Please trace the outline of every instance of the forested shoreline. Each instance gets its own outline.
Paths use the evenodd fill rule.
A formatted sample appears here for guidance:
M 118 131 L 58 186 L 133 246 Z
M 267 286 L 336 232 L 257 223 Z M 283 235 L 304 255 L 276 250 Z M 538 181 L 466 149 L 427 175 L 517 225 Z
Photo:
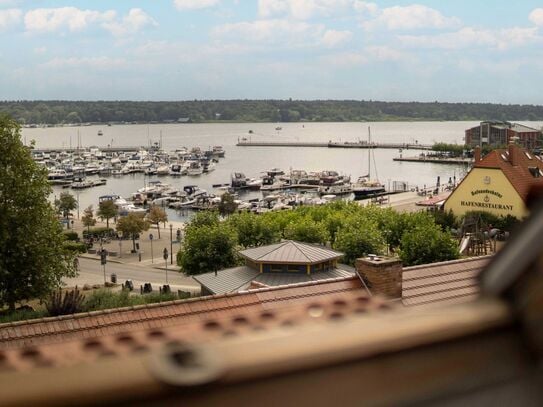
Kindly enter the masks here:
M 204 100 L 180 101 L 0 101 L 0 114 L 8 114 L 23 125 L 51 125 L 89 123 L 117 123 L 132 122 L 141 123 L 164 122 L 335 122 L 350 121 L 471 121 L 494 120 L 517 121 L 532 121 L 543 120 L 543 105 L 511 105 L 484 103 L 394 102 L 343 100 L 288 100 Z

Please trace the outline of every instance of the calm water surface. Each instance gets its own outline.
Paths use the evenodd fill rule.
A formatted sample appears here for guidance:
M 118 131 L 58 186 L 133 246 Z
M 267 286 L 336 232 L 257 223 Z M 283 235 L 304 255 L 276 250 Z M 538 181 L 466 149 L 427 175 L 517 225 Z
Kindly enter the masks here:
M 229 183 L 232 171 L 242 172 L 249 177 L 257 177 L 264 171 L 276 166 L 286 171 L 290 169 L 304 169 L 308 171 L 332 170 L 351 175 L 353 180 L 368 172 L 368 151 L 360 149 L 295 148 L 289 147 L 236 147 L 237 140 L 245 136 L 253 141 L 355 141 L 368 139 L 368 126 L 371 127 L 372 140 L 376 142 L 389 142 L 431 144 L 437 142 L 462 143 L 465 129 L 475 126 L 479 122 L 376 122 L 372 123 L 280 123 L 184 124 L 125 125 L 22 129 L 26 144 L 35 139 L 37 148 L 56 147 L 76 147 L 79 139 L 82 146 L 147 146 L 162 139 L 162 147 L 168 151 L 184 146 L 190 148 L 198 145 L 204 149 L 214 145 L 222 145 L 226 151 L 226 157 L 221 159 L 212 173 L 194 177 L 185 176 L 177 178 L 159 177 L 163 181 L 178 187 L 194 184 L 213 192 L 212 184 Z M 393 158 L 399 155 L 398 150 L 377 149 L 372 152 L 371 178 L 377 178 L 386 186 L 394 181 L 404 181 L 413 187 L 434 186 L 439 175 L 442 183 L 455 176 L 459 179 L 467 170 L 461 166 L 433 164 L 394 162 Z M 98 196 L 113 193 L 127 197 L 150 180 L 142 174 L 133 174 L 121 177 L 108 177 L 107 185 L 84 190 L 79 193 L 80 208 L 98 204 Z M 170 211 L 170 220 L 182 220 L 186 216 Z M 403 157 L 418 155 L 421 151 L 403 150 Z M 522 122 L 528 126 L 540 128 L 543 122 Z M 54 193 L 58 195 L 63 190 L 55 186 Z M 98 136 L 98 130 L 102 130 L 104 136 Z M 155 175 L 149 179 L 158 179 Z M 281 125 L 281 130 L 274 129 Z

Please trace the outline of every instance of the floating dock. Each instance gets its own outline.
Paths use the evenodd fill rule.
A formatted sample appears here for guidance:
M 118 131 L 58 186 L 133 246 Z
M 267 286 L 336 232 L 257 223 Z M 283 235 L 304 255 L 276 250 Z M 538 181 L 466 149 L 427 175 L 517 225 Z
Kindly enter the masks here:
M 241 140 L 235 145 L 243 147 L 308 147 L 331 148 L 344 148 L 367 149 L 395 149 L 418 150 L 432 150 L 432 145 L 405 143 L 378 143 L 356 142 L 291 142 L 259 141 Z
M 421 157 L 408 157 L 404 158 L 400 157 L 393 158 L 393 161 L 413 162 L 428 163 L 444 164 L 463 165 L 473 165 L 473 158 L 447 158 L 428 156 L 423 156 Z

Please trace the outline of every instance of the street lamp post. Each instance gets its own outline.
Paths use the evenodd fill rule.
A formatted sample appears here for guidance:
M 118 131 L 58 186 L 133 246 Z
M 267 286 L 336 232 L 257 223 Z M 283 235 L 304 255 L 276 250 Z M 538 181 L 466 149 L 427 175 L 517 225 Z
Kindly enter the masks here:
M 168 284 L 168 266 L 167 268 L 168 262 L 168 256 L 169 254 L 167 248 L 164 248 L 163 253 L 163 259 L 165 260 L 166 274 L 166 284 Z
M 151 253 L 152 263 L 154 263 L 153 246 L 153 234 L 151 234 L 153 233 L 149 234 L 149 238 L 151 245 Z
M 105 286 L 106 282 L 106 273 L 107 255 L 105 249 L 101 249 L 100 252 L 101 265 L 103 266 L 104 284 Z
M 174 265 L 173 264 L 173 225 L 171 224 L 169 225 L 170 229 L 170 264 Z

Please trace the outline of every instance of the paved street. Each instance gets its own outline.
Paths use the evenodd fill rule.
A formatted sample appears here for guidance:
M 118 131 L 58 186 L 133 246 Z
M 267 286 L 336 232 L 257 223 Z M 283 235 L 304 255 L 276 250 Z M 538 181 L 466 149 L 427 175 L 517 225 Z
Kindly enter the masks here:
M 136 289 L 142 284 L 148 282 L 152 283 L 154 290 L 166 283 L 166 269 L 161 269 L 153 268 L 144 264 L 123 264 L 108 261 L 106 268 L 106 273 L 107 281 L 110 281 L 110 277 L 111 273 L 115 273 L 119 284 L 128 279 L 132 280 Z M 68 286 L 77 286 L 81 287 L 85 284 L 104 284 L 104 279 L 103 268 L 98 257 L 95 259 L 79 258 L 80 271 L 78 277 L 64 280 Z M 190 277 L 186 277 L 174 269 L 168 269 L 168 280 L 172 290 L 181 290 L 195 292 L 199 292 L 199 284 Z

